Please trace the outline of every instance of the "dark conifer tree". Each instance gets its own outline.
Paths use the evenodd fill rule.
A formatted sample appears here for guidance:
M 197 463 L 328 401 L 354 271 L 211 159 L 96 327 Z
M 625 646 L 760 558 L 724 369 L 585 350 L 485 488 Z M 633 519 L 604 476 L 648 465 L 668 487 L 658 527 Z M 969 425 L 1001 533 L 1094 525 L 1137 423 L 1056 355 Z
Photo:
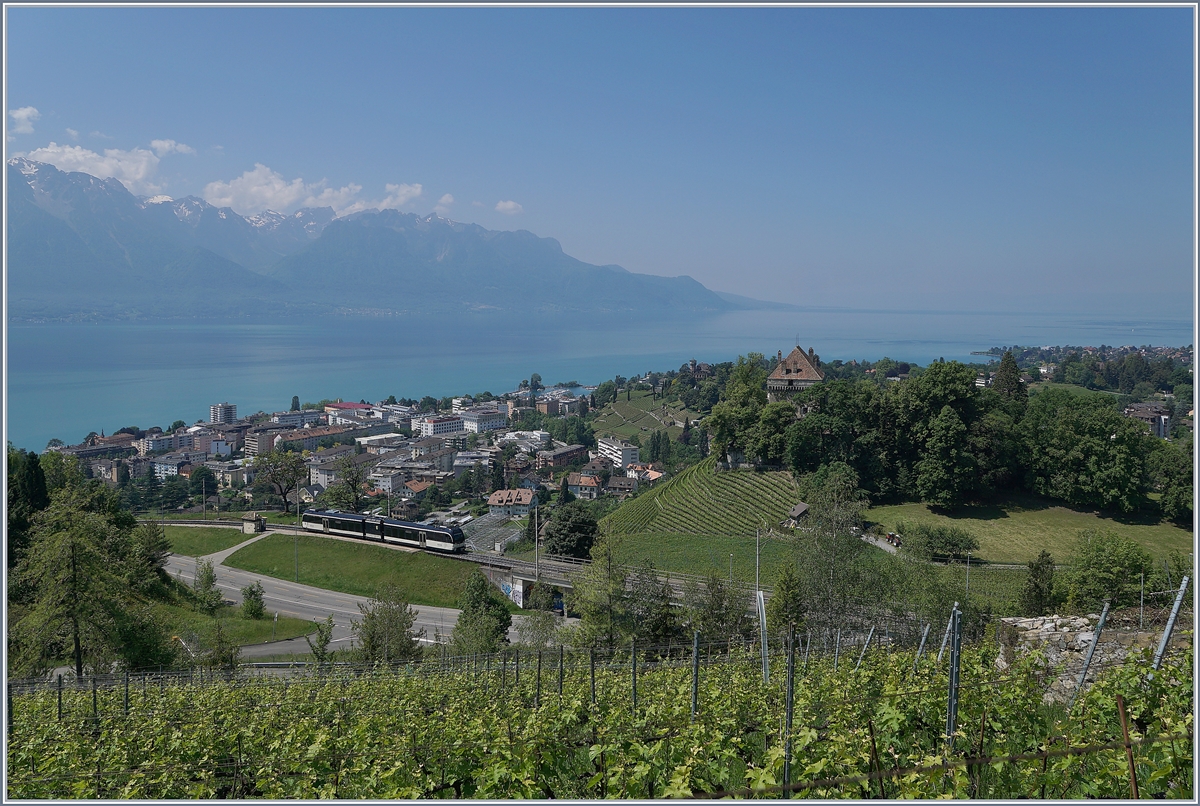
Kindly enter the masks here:
M 1006 401 L 1017 401 L 1022 403 L 1027 399 L 1028 393 L 1020 377 L 1020 371 L 1010 350 L 1003 355 L 991 387 Z

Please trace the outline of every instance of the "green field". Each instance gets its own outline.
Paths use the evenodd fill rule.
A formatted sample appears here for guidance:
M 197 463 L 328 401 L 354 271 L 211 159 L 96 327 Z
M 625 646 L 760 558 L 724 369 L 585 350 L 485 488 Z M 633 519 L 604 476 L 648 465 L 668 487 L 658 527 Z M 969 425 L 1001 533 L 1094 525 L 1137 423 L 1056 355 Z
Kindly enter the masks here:
M 187 606 L 160 604 L 155 606 L 173 634 L 182 637 L 195 649 L 194 639 L 198 638 L 202 646 L 211 645 L 219 618 L 223 634 L 232 642 L 240 646 L 268 642 L 274 640 L 294 638 L 311 633 L 315 630 L 314 622 L 282 615 L 277 622 L 273 621 L 273 613 L 269 613 L 261 620 L 247 620 L 242 618 L 240 606 L 223 606 L 213 618 Z
M 165 526 L 165 532 L 173 553 L 197 557 L 221 551 L 251 538 L 253 536 L 243 534 L 239 528 L 216 527 Z
M 1035 394 L 1042 389 L 1060 389 L 1079 396 L 1093 396 L 1100 395 L 1111 398 L 1119 395 L 1121 393 L 1104 390 L 1092 390 L 1072 384 L 1059 383 L 1053 382 L 1040 382 L 1030 386 L 1030 392 Z
M 742 471 L 714 472 L 715 458 L 711 457 L 684 471 L 668 481 L 632 499 L 601 520 L 602 531 L 613 534 L 674 533 L 701 535 L 736 535 L 753 537 L 757 528 L 777 528 L 800 498 L 791 473 Z
M 1078 511 L 1031 496 L 1016 496 L 1001 504 L 966 507 L 950 515 L 933 513 L 926 504 L 914 503 L 873 507 L 866 511 L 865 518 L 886 530 L 894 530 L 897 521 L 960 526 L 976 536 L 980 544 L 979 558 L 994 562 L 1028 562 L 1044 549 L 1050 552 L 1057 562 L 1066 562 L 1080 531 L 1086 529 L 1110 530 L 1136 541 L 1156 557 L 1163 557 L 1173 550 L 1191 552 L 1194 538 L 1190 531 L 1167 523 L 1136 523 L 1104 517 L 1092 512 Z
M 293 536 L 272 534 L 225 559 L 225 565 L 280 579 L 293 580 L 298 548 L 299 582 L 324 589 L 364 596 L 373 596 L 380 585 L 386 582 L 396 585 L 410 603 L 454 608 L 467 579 L 477 566 L 472 563 L 415 552 L 409 552 L 309 535 Z
M 666 403 L 665 413 L 662 400 L 654 398 L 652 391 L 631 392 L 631 399 L 626 402 L 624 393 L 618 394 L 617 399 L 598 411 L 593 425 L 597 435 L 611 434 L 625 439 L 659 430 L 666 430 L 673 440 L 682 432 L 682 428 L 673 424 L 674 419 L 682 419 L 686 416 L 689 421 L 694 422 L 702 415 L 685 409 L 680 401 Z
M 729 578 L 731 555 L 733 579 L 745 582 L 753 582 L 755 575 L 755 537 L 733 537 L 726 535 L 671 534 L 667 533 L 642 533 L 621 536 L 617 553 L 623 563 L 636 566 L 648 560 L 660 571 L 704 575 L 714 573 L 723 578 Z M 761 543 L 760 561 L 761 581 L 764 586 L 770 587 L 785 563 L 792 555 L 790 546 L 784 541 L 776 539 L 763 539 Z

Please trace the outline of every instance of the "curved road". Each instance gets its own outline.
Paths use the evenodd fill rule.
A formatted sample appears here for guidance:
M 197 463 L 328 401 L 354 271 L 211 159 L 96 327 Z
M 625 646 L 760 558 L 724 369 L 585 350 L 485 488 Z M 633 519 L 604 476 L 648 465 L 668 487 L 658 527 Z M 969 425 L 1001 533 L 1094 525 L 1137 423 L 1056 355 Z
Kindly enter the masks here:
M 332 614 L 334 621 L 332 648 L 343 648 L 352 645 L 351 619 L 358 620 L 361 616 L 359 605 L 366 605 L 370 599 L 366 597 L 331 591 L 224 566 L 224 560 L 238 550 L 275 531 L 253 536 L 227 549 L 198 558 L 174 554 L 169 555 L 165 570 L 189 584 L 194 580 L 199 560 L 206 559 L 212 562 L 217 578 L 217 584 L 226 599 L 236 604 L 241 602 L 241 589 L 258 580 L 263 586 L 266 609 L 269 614 L 279 613 L 307 620 L 323 620 Z M 412 605 L 418 613 L 414 628 L 426 630 L 424 641 L 431 644 L 438 635 L 444 641 L 453 629 L 460 611 L 452 608 Z M 247 659 L 273 655 L 307 653 L 309 649 L 306 639 L 302 638 L 243 646 L 240 653 Z M 509 634 L 510 641 L 519 641 L 516 628 L 522 617 L 515 616 Z

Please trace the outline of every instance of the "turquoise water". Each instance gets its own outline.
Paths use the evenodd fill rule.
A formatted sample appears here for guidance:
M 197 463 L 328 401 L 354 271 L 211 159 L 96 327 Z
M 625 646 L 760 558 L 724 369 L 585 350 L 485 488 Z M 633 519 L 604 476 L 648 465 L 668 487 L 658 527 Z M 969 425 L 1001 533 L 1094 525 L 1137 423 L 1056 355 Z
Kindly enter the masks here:
M 169 323 L 82 325 L 11 325 L 7 330 L 6 437 L 17 446 L 40 451 L 52 437 L 74 444 L 92 430 L 108 433 L 127 425 L 167 427 L 173 420 L 206 420 L 210 404 L 226 401 L 237 405 L 239 414 L 288 408 L 293 394 L 308 402 L 328 398 L 376 401 L 390 395 L 415 398 L 490 391 L 500 395 L 537 371 L 547 384 L 573 379 L 589 385 L 614 376 L 677 368 L 691 358 L 711 362 L 730 360 L 748 352 L 787 352 L 795 343 L 814 348 L 823 360 L 891 358 L 924 364 L 936 359 L 971 361 L 970 352 L 1008 344 L 1192 344 L 1191 320 L 1142 320 L 964 312 L 823 311 L 797 313 L 738 312 L 697 320 L 656 322 L 618 317 L 568 320 L 470 315 L 458 320 L 320 318 L 286 323 Z

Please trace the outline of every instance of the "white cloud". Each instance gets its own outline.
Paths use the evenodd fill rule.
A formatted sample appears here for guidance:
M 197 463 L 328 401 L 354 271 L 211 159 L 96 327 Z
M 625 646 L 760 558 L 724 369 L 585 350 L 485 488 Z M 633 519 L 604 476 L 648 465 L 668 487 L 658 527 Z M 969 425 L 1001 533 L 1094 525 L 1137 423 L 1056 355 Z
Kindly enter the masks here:
M 482 202 L 478 201 L 472 201 L 472 206 L 480 207 L 484 206 Z
M 239 214 L 246 215 L 269 209 L 286 212 L 299 207 L 332 207 L 338 215 L 385 206 L 397 206 L 407 200 L 400 198 L 406 193 L 420 195 L 420 185 L 386 185 L 390 196 L 383 202 L 369 202 L 358 199 L 363 186 L 353 183 L 337 189 L 328 187 L 325 179 L 307 184 L 301 177 L 288 181 L 279 173 L 260 163 L 255 163 L 255 168 L 228 182 L 218 181 L 209 183 L 202 194 L 206 201 L 220 207 L 230 207 Z M 388 205 L 394 199 L 397 205 Z
M 217 181 L 209 183 L 204 189 L 203 198 L 210 203 L 219 207 L 230 207 L 241 215 L 260 212 L 265 209 L 284 211 L 300 202 L 310 195 L 310 191 L 300 177 L 288 182 L 280 174 L 257 162 L 253 169 L 228 182 Z
M 34 132 L 33 122 L 40 118 L 40 112 L 34 107 L 29 106 L 7 111 L 8 115 L 14 120 L 10 131 L 10 135 L 8 139 L 12 140 L 11 134 L 30 134 Z
M 195 150 L 189 146 L 170 139 L 157 139 L 151 141 L 151 147 L 159 158 L 173 152 L 184 154 L 196 154 Z
M 434 209 L 439 215 L 444 215 L 450 212 L 450 207 L 454 202 L 454 198 L 451 193 L 446 193 L 439 199 L 437 204 Z
M 495 209 L 497 211 L 509 215 L 515 215 L 521 213 L 523 209 L 522 205 L 514 201 L 507 200 L 497 202 Z
M 78 140 L 79 136 L 79 131 L 69 128 L 64 131 L 74 140 Z
M 159 163 L 159 158 L 150 150 L 139 148 L 128 150 L 106 149 L 102 155 L 80 146 L 51 144 L 20 155 L 32 160 L 51 164 L 63 171 L 80 171 L 103 179 L 115 178 L 122 182 L 132 193 L 156 194 L 162 187 L 152 181 Z
M 385 209 L 391 208 L 397 209 L 421 196 L 423 191 L 422 184 L 388 184 L 384 186 L 388 194 L 383 201 L 379 203 L 379 209 Z
M 111 140 L 114 137 L 104 134 L 102 131 L 95 130 L 91 132 L 90 131 L 89 136 L 94 138 L 105 139 Z

